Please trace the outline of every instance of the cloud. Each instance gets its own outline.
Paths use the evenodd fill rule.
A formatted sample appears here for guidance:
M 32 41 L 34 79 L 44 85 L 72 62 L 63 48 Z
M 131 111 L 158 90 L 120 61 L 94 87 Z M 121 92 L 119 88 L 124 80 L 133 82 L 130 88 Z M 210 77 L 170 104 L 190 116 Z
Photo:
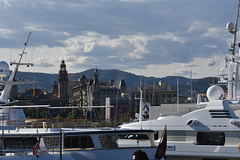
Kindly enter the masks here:
M 99 42 L 102 38 L 102 35 L 95 32 L 86 32 L 82 35 L 67 39 L 62 43 L 68 48 L 66 49 L 72 53 L 82 52 L 83 53 L 87 53 L 91 52 L 94 48 Z
M 1 0 L 0 3 L 1 4 L 2 3 L 3 4 L 3 8 L 11 7 L 11 5 L 8 0 Z
M 187 32 L 193 32 L 197 30 L 204 30 L 205 29 L 207 25 L 206 22 L 202 22 L 195 20 L 191 22 L 193 23 L 190 24 L 188 31 L 187 29 Z
M 113 49 L 117 49 L 123 50 L 124 57 L 134 59 L 142 59 L 144 55 L 145 54 L 149 54 L 150 52 L 147 47 L 149 42 L 150 43 L 158 39 L 161 40 L 169 40 L 175 42 L 184 43 L 184 38 L 180 38 L 175 35 L 172 33 L 167 33 L 163 35 L 147 35 L 143 34 L 129 35 L 120 35 L 119 37 L 111 39 L 108 35 L 100 34 L 95 32 L 90 31 L 86 32 L 85 32 L 81 35 L 74 37 L 68 39 L 62 42 L 65 46 L 67 51 L 68 51 L 68 54 L 86 54 L 91 52 L 98 47 L 108 48 L 109 50 Z
M 207 30 L 206 34 L 205 32 L 203 36 L 206 37 L 219 37 L 220 33 L 224 31 L 225 30 L 223 30 L 220 28 L 213 27 L 205 29 Z
M 8 35 L 13 33 L 15 31 L 8 29 L 4 28 L 0 28 L 0 37 L 7 38 Z
M 84 56 L 80 56 L 79 58 L 78 56 L 77 62 L 80 63 L 85 63 L 87 61 L 88 57 Z
M 54 67 L 54 64 L 50 62 L 49 62 L 47 58 L 40 58 L 42 59 L 38 59 L 34 61 L 34 65 L 40 67 L 49 68 L 50 67 Z
M 63 32 L 63 35 L 68 36 L 72 35 L 71 34 L 67 32 Z
M 181 69 L 181 70 L 176 71 L 178 72 L 174 71 L 171 71 L 170 74 L 175 76 L 179 76 L 190 77 L 190 74 L 191 70 L 185 70 Z
M 48 30 L 47 29 L 43 29 L 45 28 L 41 25 L 34 23 L 28 23 L 28 24 L 24 26 L 24 29 L 29 31 L 36 32 L 48 32 Z
M 173 33 L 167 32 L 163 35 L 159 35 L 158 37 L 165 40 L 170 40 L 174 42 L 185 43 L 185 39 L 184 41 L 185 38 L 181 37 L 178 36 Z
M 215 45 L 206 45 L 206 47 L 210 48 L 215 49 L 219 46 Z
M 1 0 L 0 7 L 6 7 L 0 11 L 0 52 L 4 48 L 17 50 L 21 52 L 23 45 L 29 32 L 32 31 L 29 43 L 29 50 L 33 52 L 34 60 L 39 65 L 43 65 L 38 69 L 45 72 L 57 72 L 59 68 L 60 60 L 65 59 L 69 71 L 74 72 L 86 68 L 92 68 L 96 66 L 100 68 L 116 68 L 120 66 L 123 70 L 139 73 L 139 68 L 145 69 L 149 69 L 148 75 L 166 75 L 173 74 L 177 70 L 175 66 L 178 65 L 179 69 L 178 73 L 184 74 L 188 67 L 198 71 L 215 61 L 209 61 L 215 54 L 221 56 L 227 49 L 232 41 L 232 36 L 225 32 L 225 24 L 231 15 L 235 16 L 235 12 L 232 8 L 236 7 L 235 2 L 230 2 L 215 0 L 190 1 L 144 0 L 119 0 L 111 1 L 107 0 L 93 1 L 84 0 L 80 1 L 71 0 L 67 1 L 60 0 L 57 2 L 52 0 L 48 1 L 32 0 L 13 1 Z M 154 70 L 156 65 L 162 69 L 158 72 Z M 225 10 L 229 13 L 226 17 Z M 7 59 L 5 56 L 1 59 Z M 167 71 L 164 67 L 168 67 Z

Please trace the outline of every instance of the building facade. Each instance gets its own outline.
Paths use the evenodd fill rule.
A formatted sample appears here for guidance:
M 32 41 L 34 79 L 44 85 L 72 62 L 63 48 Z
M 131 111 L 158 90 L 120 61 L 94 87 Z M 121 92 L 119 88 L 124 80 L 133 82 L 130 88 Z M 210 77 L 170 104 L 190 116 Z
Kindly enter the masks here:
M 77 86 L 73 87 L 73 96 L 72 101 L 75 105 L 84 106 L 100 106 L 105 105 L 105 100 L 107 97 L 112 98 L 120 97 L 123 96 L 127 96 L 127 90 L 126 85 L 124 80 L 120 81 L 119 86 L 117 87 L 114 81 L 115 80 L 113 80 L 106 82 L 99 82 L 99 76 L 98 71 L 96 68 L 93 75 L 94 77 L 93 81 L 92 79 L 87 79 L 85 75 L 81 76 L 79 80 L 79 84 Z
M 128 96 L 127 91 L 126 85 L 124 80 L 120 81 L 118 87 L 115 83 L 114 80 L 112 80 L 105 82 L 100 82 L 99 80 L 99 76 L 98 71 L 99 70 L 95 69 L 93 75 L 94 79 L 87 79 L 85 75 L 82 75 L 78 81 L 78 85 L 74 86 L 72 89 L 73 96 L 72 97 L 72 101 L 71 101 L 73 105 L 82 106 L 106 106 L 106 99 L 111 99 L 111 105 L 114 107 L 108 108 L 94 109 L 99 119 L 99 117 L 109 120 L 112 120 L 116 117 L 120 115 L 125 115 L 129 113 L 130 104 Z M 83 109 L 82 113 L 86 116 L 88 111 Z M 115 112 L 115 109 L 117 105 L 117 112 Z
M 60 67 L 59 73 L 58 84 L 58 98 L 67 98 L 69 97 L 68 92 L 68 74 L 66 69 L 66 65 L 64 60 L 62 60 Z
M 149 104 L 152 106 L 159 106 L 162 104 L 168 104 L 177 103 L 177 91 L 175 90 L 171 90 L 171 86 L 166 84 L 165 82 L 160 82 L 157 84 L 151 85 L 147 85 L 141 86 L 143 103 L 144 102 Z M 140 96 L 140 88 L 139 86 L 138 90 L 132 91 L 131 94 L 131 107 L 133 112 L 139 112 Z

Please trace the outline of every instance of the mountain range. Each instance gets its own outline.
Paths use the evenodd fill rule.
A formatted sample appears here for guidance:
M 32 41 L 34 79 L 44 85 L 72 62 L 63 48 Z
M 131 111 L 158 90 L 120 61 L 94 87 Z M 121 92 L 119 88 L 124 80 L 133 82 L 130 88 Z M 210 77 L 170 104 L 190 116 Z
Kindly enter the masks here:
M 171 89 L 176 90 L 177 86 L 177 78 L 179 82 L 179 90 L 180 94 L 189 94 L 191 89 L 198 93 L 206 93 L 207 88 L 212 84 L 213 84 L 213 81 L 214 77 L 210 77 L 199 79 L 190 79 L 185 77 L 173 76 L 169 76 L 161 78 L 151 77 L 146 77 L 137 75 L 127 72 L 114 69 L 108 70 L 106 70 L 98 69 L 99 77 L 99 81 L 102 82 L 113 80 L 118 84 L 119 80 L 125 80 L 128 91 L 129 92 L 133 90 L 136 90 L 140 83 L 140 78 L 141 80 L 143 85 L 148 84 L 153 85 L 151 84 L 157 83 L 161 81 L 171 85 Z M 38 83 L 36 85 L 38 89 L 50 91 L 54 82 L 54 81 L 58 82 L 58 74 L 39 73 L 31 72 L 18 72 L 16 76 L 16 80 L 33 81 L 37 81 Z M 90 69 L 85 71 L 73 74 L 74 76 L 74 80 L 78 80 L 82 75 L 84 75 L 89 79 L 93 79 L 94 69 Z M 34 84 L 29 84 L 25 85 L 22 85 L 18 86 L 19 91 L 22 91 L 27 88 L 34 88 Z

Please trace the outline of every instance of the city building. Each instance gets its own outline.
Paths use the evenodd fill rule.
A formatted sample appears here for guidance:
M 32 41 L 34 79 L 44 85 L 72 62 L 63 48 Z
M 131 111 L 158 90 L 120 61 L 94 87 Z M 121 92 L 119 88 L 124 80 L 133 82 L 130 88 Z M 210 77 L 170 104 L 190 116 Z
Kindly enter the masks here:
M 124 80 L 120 81 L 118 86 L 116 85 L 114 80 L 112 80 L 105 82 L 100 82 L 99 80 L 99 76 L 97 68 L 96 67 L 93 74 L 94 78 L 92 79 L 87 79 L 85 75 L 82 75 L 78 81 L 79 83 L 77 86 L 73 87 L 72 92 L 73 93 L 72 102 L 73 105 L 82 106 L 105 106 L 106 104 L 106 98 L 111 100 L 111 105 L 114 106 L 113 108 L 106 108 L 104 112 L 105 112 L 104 118 L 109 120 L 113 120 L 114 117 L 115 119 L 115 113 L 117 112 L 117 116 L 129 113 L 130 104 L 127 92 L 127 88 Z M 115 111 L 115 106 L 117 105 L 118 111 L 116 112 Z M 94 109 L 99 111 L 101 109 Z M 85 114 L 85 111 L 82 112 Z
M 66 65 L 64 60 L 62 60 L 62 62 L 60 66 L 59 74 L 58 83 L 58 98 L 67 98 L 69 97 L 68 90 L 68 74 L 66 69 Z
M 99 82 L 98 76 L 99 77 L 98 71 L 96 68 L 94 71 L 94 79 L 87 79 L 85 75 L 82 75 L 80 79 L 79 80 L 79 84 L 72 89 L 73 96 L 72 101 L 73 104 L 83 106 L 98 106 L 105 105 L 105 100 L 107 97 L 111 98 L 122 97 L 126 97 L 127 95 L 127 90 L 126 85 L 124 80 L 121 80 L 118 87 L 116 85 L 114 80 L 111 80 L 107 82 Z
M 165 83 L 166 82 L 159 82 L 158 84 L 148 85 L 141 86 L 143 103 L 144 101 L 146 104 L 150 104 L 152 106 L 159 106 L 162 104 L 170 104 L 177 103 L 177 92 L 176 90 L 172 90 L 170 85 Z M 131 94 L 131 108 L 133 113 L 132 114 L 132 118 L 134 113 L 138 113 L 139 112 L 140 96 L 140 88 L 139 86 L 138 90 L 132 91 Z
M 141 86 L 142 93 L 143 91 L 142 97 L 145 103 L 146 102 L 151 103 L 151 105 L 157 106 L 165 103 L 176 103 L 177 101 L 177 91 L 175 90 L 171 90 L 171 87 L 164 82 L 159 82 L 158 84 L 148 85 Z M 140 92 L 140 88 L 139 86 L 138 90 L 132 91 L 131 94 L 131 104 L 133 105 L 137 103 L 139 104 Z

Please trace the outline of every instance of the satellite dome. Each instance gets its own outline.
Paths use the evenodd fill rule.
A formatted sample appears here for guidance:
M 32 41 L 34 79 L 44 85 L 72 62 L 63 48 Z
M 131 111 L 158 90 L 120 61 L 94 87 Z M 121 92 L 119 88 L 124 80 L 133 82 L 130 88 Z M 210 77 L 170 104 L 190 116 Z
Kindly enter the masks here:
M 234 30 L 234 24 L 232 22 L 229 22 L 228 24 L 227 22 L 226 29 L 230 32 Z
M 210 101 L 218 100 L 223 98 L 224 96 L 224 92 L 222 88 L 221 87 L 217 85 L 212 85 L 214 86 L 209 87 L 207 91 L 207 96 Z
M 0 77 L 7 77 L 9 74 L 9 67 L 8 63 L 4 62 L 6 61 L 1 61 L 0 64 Z

